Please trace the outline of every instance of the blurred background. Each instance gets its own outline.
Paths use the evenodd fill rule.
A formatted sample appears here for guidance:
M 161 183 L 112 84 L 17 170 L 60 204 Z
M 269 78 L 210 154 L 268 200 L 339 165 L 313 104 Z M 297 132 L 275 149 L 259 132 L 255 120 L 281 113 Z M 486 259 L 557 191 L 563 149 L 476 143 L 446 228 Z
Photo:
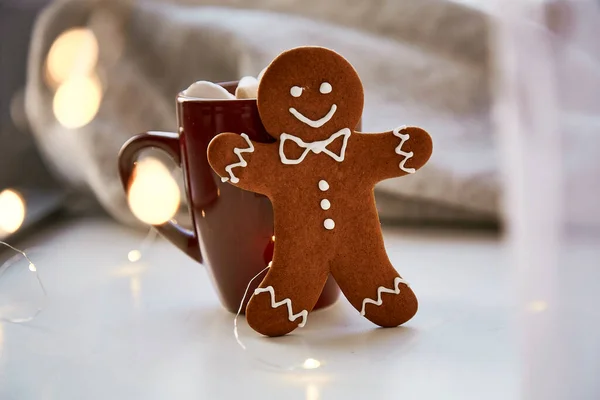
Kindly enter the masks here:
M 319 0 L 101 0 L 0 0 L 0 240 L 15 244 L 41 229 L 65 220 L 97 215 L 143 232 L 174 217 L 185 222 L 187 211 L 181 174 L 169 158 L 155 151 L 143 155 L 128 194 L 123 193 L 117 172 L 117 154 L 122 144 L 135 134 L 149 130 L 176 131 L 175 95 L 197 79 L 221 82 L 257 75 L 281 50 L 300 45 L 322 45 L 340 52 L 355 66 L 364 83 L 366 96 L 363 129 L 368 132 L 385 131 L 402 124 L 423 126 L 434 138 L 435 152 L 429 164 L 415 176 L 383 182 L 375 190 L 383 226 L 405 226 L 491 234 L 505 243 L 518 309 L 523 368 L 523 399 L 597 399 L 600 391 L 596 376 L 600 368 L 600 314 L 594 306 L 600 303 L 600 142 L 600 1 L 569 1 L 387 0 L 383 1 Z M 0 246 L 0 261 L 10 257 Z
M 180 178 L 164 155 L 143 155 L 151 161 L 140 164 L 139 181 L 132 186 L 134 207 L 126 197 L 117 178 L 116 157 L 121 145 L 132 135 L 149 130 L 173 131 L 176 124 L 173 108 L 175 95 L 196 80 L 229 81 L 256 75 L 281 51 L 302 44 L 322 45 L 339 51 L 354 64 L 363 80 L 367 95 L 363 126 L 364 131 L 385 131 L 401 122 L 425 127 L 428 131 L 437 132 L 436 145 L 440 151 L 421 175 L 383 183 L 377 188 L 382 219 L 410 224 L 497 229 L 500 219 L 497 154 L 492 131 L 490 86 L 492 69 L 487 49 L 491 28 L 485 12 L 471 4 L 431 0 L 426 7 L 416 1 L 386 2 L 386 9 L 359 2 L 347 8 L 346 15 L 339 14 L 340 4 L 266 1 L 97 1 L 3 1 L 2 114 L 3 187 L 25 186 L 41 193 L 42 185 L 61 195 L 63 209 L 75 204 L 103 210 L 119 221 L 132 226 L 166 221 L 177 212 L 180 201 L 185 207 Z M 275 37 L 263 27 L 268 23 L 279 32 Z

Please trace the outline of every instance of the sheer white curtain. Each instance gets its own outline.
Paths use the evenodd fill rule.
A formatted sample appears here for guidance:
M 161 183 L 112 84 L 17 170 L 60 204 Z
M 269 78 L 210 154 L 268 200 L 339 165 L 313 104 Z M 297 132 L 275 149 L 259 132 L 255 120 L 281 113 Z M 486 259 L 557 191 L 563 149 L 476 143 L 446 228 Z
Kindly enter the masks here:
M 498 136 L 502 144 L 505 193 L 510 248 L 512 252 L 519 313 L 517 329 L 522 351 L 522 399 L 600 399 L 600 382 L 597 378 L 600 367 L 600 242 L 600 56 L 597 39 L 600 35 L 600 6 L 597 2 L 583 1 L 523 1 L 503 2 L 498 9 L 494 53 L 498 74 L 495 87 Z

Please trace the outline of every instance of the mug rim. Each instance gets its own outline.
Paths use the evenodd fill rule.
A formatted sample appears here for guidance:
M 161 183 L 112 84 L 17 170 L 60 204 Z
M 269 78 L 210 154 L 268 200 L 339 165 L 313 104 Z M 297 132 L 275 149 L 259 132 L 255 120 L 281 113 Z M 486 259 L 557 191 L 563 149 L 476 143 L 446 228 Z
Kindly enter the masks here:
M 216 103 L 243 102 L 256 103 L 258 99 L 208 99 L 193 97 L 183 95 L 180 92 L 177 96 L 177 101 L 180 103 L 194 102 L 201 103 L 207 103 L 209 102 Z
M 177 95 L 177 103 L 191 102 L 204 103 L 212 102 L 216 103 L 237 102 L 248 102 L 257 103 L 257 98 L 243 99 L 220 99 L 200 98 L 196 97 L 188 96 L 184 94 L 185 90 L 181 90 Z M 227 86 L 237 85 L 240 81 L 227 81 L 223 82 L 214 83 L 224 88 Z

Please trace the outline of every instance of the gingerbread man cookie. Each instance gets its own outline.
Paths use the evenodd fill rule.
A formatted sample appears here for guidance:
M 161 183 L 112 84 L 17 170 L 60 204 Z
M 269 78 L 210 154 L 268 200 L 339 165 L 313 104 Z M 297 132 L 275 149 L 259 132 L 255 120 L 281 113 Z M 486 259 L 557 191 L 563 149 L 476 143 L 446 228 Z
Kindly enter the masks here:
M 209 146 L 208 156 L 211 166 L 222 179 L 240 188 L 266 195 L 273 202 L 276 240 L 272 265 L 263 281 L 255 291 L 246 309 L 246 319 L 253 329 L 267 336 L 281 336 L 305 325 L 308 315 L 317 301 L 330 272 L 353 307 L 375 324 L 385 327 L 399 326 L 415 316 L 418 306 L 417 299 L 408 284 L 393 267 L 386 254 L 374 197 L 374 185 L 381 180 L 412 174 L 427 162 L 432 152 L 432 140 L 424 130 L 414 127 L 401 127 L 388 132 L 367 134 L 353 131 L 362 116 L 364 97 L 362 84 L 354 68 L 340 55 L 328 49 L 317 47 L 300 47 L 285 52 L 276 58 L 266 70 L 258 88 L 258 108 L 264 127 L 277 142 L 267 144 L 251 142 L 246 134 L 224 133 L 214 138 Z

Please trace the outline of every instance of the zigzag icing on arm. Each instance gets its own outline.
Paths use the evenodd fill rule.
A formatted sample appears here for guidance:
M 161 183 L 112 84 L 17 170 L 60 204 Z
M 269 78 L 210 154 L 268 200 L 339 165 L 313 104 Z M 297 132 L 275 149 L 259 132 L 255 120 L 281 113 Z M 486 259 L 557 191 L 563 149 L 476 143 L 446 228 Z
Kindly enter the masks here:
M 231 179 L 231 183 L 238 183 L 240 179 L 236 177 L 233 172 L 232 173 L 233 168 L 240 167 L 246 167 L 247 163 L 243 157 L 241 153 L 250 153 L 254 152 L 254 147 L 248 136 L 243 132 L 240 137 L 243 137 L 247 143 L 249 147 L 243 149 L 239 148 L 234 148 L 234 152 L 238 157 L 240 161 L 236 163 L 229 165 L 225 167 L 226 172 L 231 176 L 229 177 L 221 177 L 222 182 L 226 182 Z
M 412 174 L 417 171 L 413 168 L 405 168 L 405 164 L 408 160 L 414 156 L 414 152 L 406 152 L 401 149 L 404 143 L 410 139 L 410 134 L 405 134 L 399 133 L 407 128 L 406 126 L 402 126 L 393 130 L 393 135 L 400 138 L 401 142 L 395 150 L 396 153 L 405 157 L 400 163 L 399 166 L 402 171 Z
M 394 285 L 392 289 L 389 289 L 382 286 L 377 289 L 377 300 L 366 298 L 363 300 L 361 312 L 360 312 L 362 316 L 365 316 L 366 312 L 365 308 L 367 304 L 373 304 L 376 306 L 380 306 L 383 304 L 382 295 L 384 293 L 386 293 L 398 295 L 400 292 L 399 286 L 401 283 L 407 285 L 405 286 L 410 286 L 408 282 L 403 279 L 397 276 L 394 280 Z
M 293 314 L 291 299 L 287 298 L 279 302 L 275 302 L 275 295 L 273 286 L 269 286 L 265 288 L 257 288 L 254 293 L 254 296 L 265 292 L 269 292 L 271 297 L 271 307 L 276 308 L 283 305 L 287 306 L 289 316 L 288 318 L 290 322 L 294 322 L 297 318 L 302 317 L 302 322 L 297 326 L 301 328 L 305 326 L 308 314 L 308 310 L 303 310 L 297 314 Z

